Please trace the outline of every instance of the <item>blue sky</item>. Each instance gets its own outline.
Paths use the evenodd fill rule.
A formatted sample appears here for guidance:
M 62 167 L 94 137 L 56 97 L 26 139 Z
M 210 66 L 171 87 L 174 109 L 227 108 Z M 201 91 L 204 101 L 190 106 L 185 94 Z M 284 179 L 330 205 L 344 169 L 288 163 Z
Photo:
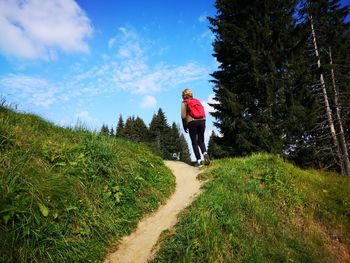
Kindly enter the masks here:
M 0 42 L 0 94 L 9 103 L 16 104 L 19 110 L 37 114 L 59 125 L 66 126 L 73 126 L 79 122 L 90 128 L 99 130 L 103 123 L 115 128 L 120 113 L 125 119 L 129 116 L 140 116 L 148 126 L 153 115 L 161 107 L 167 116 L 169 125 L 173 122 L 180 123 L 180 113 L 181 91 L 185 88 L 192 88 L 195 96 L 204 102 L 210 101 L 213 95 L 209 74 L 215 70 L 217 66 L 212 54 L 212 44 L 213 37 L 208 27 L 207 16 L 215 16 L 214 0 L 172 1 L 153 0 L 147 1 L 121 1 L 53 0 L 47 1 L 35 0 L 15 1 L 0 1 L 0 36 L 9 36 Z M 208 134 L 212 128 L 212 117 L 208 116 Z
M 195 96 L 203 102 L 209 112 L 207 103 L 212 101 L 213 94 L 210 74 L 217 69 L 217 63 L 212 56 L 212 47 L 213 35 L 209 29 L 206 17 L 215 15 L 214 0 L 178 0 L 174 1 L 154 0 L 107 1 L 75 0 L 0 0 L 0 97 L 5 98 L 8 103 L 16 105 L 20 111 L 35 113 L 61 126 L 74 126 L 78 123 L 83 123 L 87 128 L 99 130 L 103 123 L 115 128 L 120 113 L 125 119 L 129 116 L 140 116 L 148 126 L 153 115 L 161 107 L 167 116 L 169 125 L 173 122 L 180 123 L 180 113 L 181 91 L 185 88 L 191 88 Z M 207 130 L 207 140 L 213 128 L 212 118 L 208 113 Z M 349 0 L 342 2 L 349 4 Z

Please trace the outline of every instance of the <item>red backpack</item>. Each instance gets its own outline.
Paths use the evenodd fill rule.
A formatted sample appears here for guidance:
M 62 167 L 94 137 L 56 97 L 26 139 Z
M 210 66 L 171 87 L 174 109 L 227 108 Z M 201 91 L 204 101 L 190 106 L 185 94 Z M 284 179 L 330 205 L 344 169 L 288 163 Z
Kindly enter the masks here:
M 205 111 L 203 106 L 200 101 L 194 98 L 190 98 L 183 101 L 187 104 L 189 111 L 189 115 L 195 119 L 200 119 L 205 117 Z

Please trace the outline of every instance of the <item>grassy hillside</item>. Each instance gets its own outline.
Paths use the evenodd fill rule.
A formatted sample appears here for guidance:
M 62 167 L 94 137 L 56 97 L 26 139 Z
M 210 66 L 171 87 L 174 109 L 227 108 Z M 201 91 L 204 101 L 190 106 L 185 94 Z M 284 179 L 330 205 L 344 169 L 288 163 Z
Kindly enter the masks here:
M 245 158 L 215 161 L 211 168 L 204 173 L 203 178 L 210 179 L 205 185 L 205 192 L 182 215 L 176 229 L 164 234 L 161 249 L 153 262 L 318 262 L 350 262 L 349 254 L 350 250 L 350 178 L 328 173 L 323 173 L 316 171 L 305 171 L 283 161 L 275 156 L 260 154 Z
M 153 210 L 172 193 L 175 186 L 175 180 L 160 158 L 154 156 L 143 145 L 96 135 L 83 129 L 66 129 L 55 126 L 34 115 L 17 113 L 4 107 L 0 108 L 0 262 L 95 262 L 103 259 L 106 247 L 135 228 L 139 219 L 145 214 Z

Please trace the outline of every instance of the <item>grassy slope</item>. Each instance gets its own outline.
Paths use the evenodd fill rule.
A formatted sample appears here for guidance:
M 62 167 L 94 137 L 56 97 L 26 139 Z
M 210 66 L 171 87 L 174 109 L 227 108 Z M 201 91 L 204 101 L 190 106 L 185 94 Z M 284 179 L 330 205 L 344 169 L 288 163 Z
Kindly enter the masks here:
M 176 229 L 163 235 L 162 247 L 154 262 L 349 262 L 350 241 L 348 235 L 350 231 L 350 178 L 308 170 L 304 171 L 274 156 L 262 154 L 258 154 L 247 158 L 227 159 L 215 161 L 211 168 L 204 173 L 204 177 L 211 180 L 205 184 L 205 191 L 181 217 Z
M 175 186 L 175 180 L 160 158 L 154 156 L 144 146 L 129 142 L 98 136 L 83 129 L 64 129 L 47 122 L 36 116 L 28 114 L 20 114 L 0 106 L 0 262 L 95 262 L 101 260 L 106 252 L 106 247 L 136 227 L 138 221 L 144 214 L 153 210 L 171 194 Z

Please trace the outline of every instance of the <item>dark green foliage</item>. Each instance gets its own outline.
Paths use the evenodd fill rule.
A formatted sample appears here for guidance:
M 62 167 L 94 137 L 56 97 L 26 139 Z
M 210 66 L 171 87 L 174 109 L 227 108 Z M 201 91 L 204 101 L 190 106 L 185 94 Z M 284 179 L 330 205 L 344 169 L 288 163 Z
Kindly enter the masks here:
M 187 142 L 183 134 L 181 132 L 179 141 L 180 145 L 180 161 L 182 161 L 189 164 L 191 163 L 191 158 L 190 153 Z
M 139 117 L 138 117 L 130 116 L 132 117 L 128 117 L 125 123 L 122 134 L 117 136 L 121 136 L 121 137 L 132 141 L 139 142 L 147 142 L 149 137 L 148 134 L 148 129 L 143 120 Z
M 320 71 L 324 73 L 328 88 L 332 87 L 331 82 L 329 60 L 329 52 L 331 47 L 333 58 L 333 67 L 335 74 L 337 87 L 340 93 L 340 106 L 343 116 L 349 116 L 350 102 L 348 98 L 349 90 L 350 55 L 349 24 L 343 21 L 348 14 L 348 7 L 340 8 L 339 0 L 303 1 L 291 1 L 287 0 L 275 1 L 242 1 L 216 0 L 217 15 L 213 18 L 209 18 L 212 30 L 215 35 L 214 48 L 214 56 L 219 63 L 219 69 L 212 74 L 216 103 L 212 105 L 216 110 L 212 115 L 216 118 L 215 124 L 223 136 L 214 140 L 220 147 L 220 156 L 240 156 L 255 152 L 268 152 L 283 155 L 302 166 L 330 167 L 334 161 L 334 154 L 324 113 L 324 101 L 320 95 L 319 77 Z M 319 40 L 322 68 L 317 70 L 309 20 L 309 14 L 313 15 Z M 348 139 L 349 137 L 349 117 L 343 117 Z M 333 112 L 335 108 L 333 93 L 329 91 Z
M 162 109 L 160 107 L 157 114 L 154 114 L 154 115 L 149 126 L 150 141 L 151 143 L 152 148 L 157 152 L 165 159 L 173 159 L 172 145 L 171 130 L 171 129 L 167 122 L 165 115 Z
M 300 12 L 306 32 L 310 36 L 307 43 L 308 49 L 313 51 L 306 53 L 306 57 L 310 66 L 309 73 L 309 88 L 316 94 L 322 98 L 319 102 L 318 109 L 318 126 L 309 134 L 310 142 L 307 151 L 313 155 L 313 160 L 321 166 L 335 169 L 340 171 L 336 153 L 336 148 L 330 135 L 330 131 L 325 112 L 325 107 L 322 90 L 320 88 L 320 74 L 323 74 L 328 97 L 334 120 L 336 132 L 339 133 L 339 128 L 337 121 L 335 99 L 335 88 L 339 97 L 339 105 L 343 126 L 345 130 L 347 141 L 349 138 L 349 115 L 350 103 L 349 99 L 350 89 L 350 51 L 348 47 L 350 46 L 350 24 L 344 20 L 349 14 L 349 6 L 340 7 L 340 0 L 321 0 L 319 1 L 304 1 Z M 315 54 L 313 39 L 311 36 L 311 17 L 314 29 L 321 66 L 320 70 L 316 66 L 317 58 Z M 334 83 L 331 73 L 332 69 L 334 74 Z M 332 58 L 332 65 L 329 63 Z M 300 157 L 295 160 L 300 161 Z
M 212 104 L 217 111 L 212 114 L 217 120 L 216 124 L 223 136 L 220 141 L 223 145 L 223 149 L 231 155 L 245 155 L 252 152 L 261 151 L 280 153 L 289 145 L 289 136 L 285 134 L 291 131 L 288 128 L 292 121 L 302 114 L 304 105 L 295 98 L 308 96 L 298 82 L 301 72 L 296 76 L 291 76 L 290 68 L 293 61 L 294 48 L 298 43 L 297 34 L 295 34 L 295 22 L 293 15 L 295 11 L 296 1 L 252 1 L 248 3 L 243 1 L 227 1 L 223 0 L 215 2 L 218 13 L 215 19 L 210 19 L 212 29 L 216 36 L 214 44 L 214 55 L 220 63 L 219 70 L 212 74 L 216 86 L 214 90 L 218 104 Z
M 170 128 L 167 122 L 165 115 L 162 109 L 160 108 L 157 114 L 154 115 L 148 128 L 140 117 L 133 117 L 135 116 L 128 117 L 124 125 L 122 116 L 120 115 L 116 131 L 116 136 L 122 138 L 137 142 L 141 142 L 148 146 L 156 154 L 160 156 L 164 159 L 172 160 L 173 159 L 177 159 L 180 155 L 180 160 L 190 164 L 191 161 L 187 143 L 183 136 L 179 131 L 179 130 L 174 122 Z
M 164 164 L 161 158 L 155 156 L 143 145 L 124 140 L 98 135 L 83 129 L 66 129 L 55 126 L 34 115 L 16 113 L 0 105 L 0 262 L 99 262 L 103 260 L 108 248 L 123 236 L 129 233 L 137 226 L 137 222 L 147 213 L 152 211 L 171 194 L 175 186 L 174 178 Z
M 100 131 L 100 135 L 106 136 L 110 135 L 110 132 L 108 126 L 109 125 L 103 124 Z
M 112 137 L 116 135 L 115 134 L 113 127 L 110 129 L 110 134 L 108 134 Z
M 122 116 L 123 115 L 120 115 L 118 121 L 118 123 L 116 129 L 116 137 L 120 137 L 120 138 L 124 136 L 124 122 Z
M 133 128 L 135 133 L 135 137 L 134 141 L 141 142 L 146 142 L 149 137 L 148 133 L 148 129 L 146 125 L 143 120 L 139 117 L 137 117 L 134 122 L 134 124 Z
M 179 131 L 175 122 L 173 122 L 171 128 L 170 132 L 169 145 L 169 150 L 170 152 L 178 154 L 180 151 L 180 146 L 179 148 L 180 142 L 180 135 Z
M 188 145 L 184 137 L 180 132 L 175 122 L 172 124 L 171 131 L 170 143 L 169 146 L 170 146 L 169 151 L 176 154 L 176 158 L 186 163 L 191 163 L 190 153 L 188 147 Z
M 220 145 L 220 141 L 219 143 L 220 138 L 216 135 L 214 131 L 213 131 L 209 139 L 208 146 L 208 154 L 212 157 L 210 158 L 217 159 L 227 157 L 227 152 L 224 151 Z
M 123 137 L 124 138 L 131 140 L 136 140 L 137 136 L 135 131 L 134 129 L 135 117 L 133 116 L 131 116 L 126 119 L 124 128 Z

